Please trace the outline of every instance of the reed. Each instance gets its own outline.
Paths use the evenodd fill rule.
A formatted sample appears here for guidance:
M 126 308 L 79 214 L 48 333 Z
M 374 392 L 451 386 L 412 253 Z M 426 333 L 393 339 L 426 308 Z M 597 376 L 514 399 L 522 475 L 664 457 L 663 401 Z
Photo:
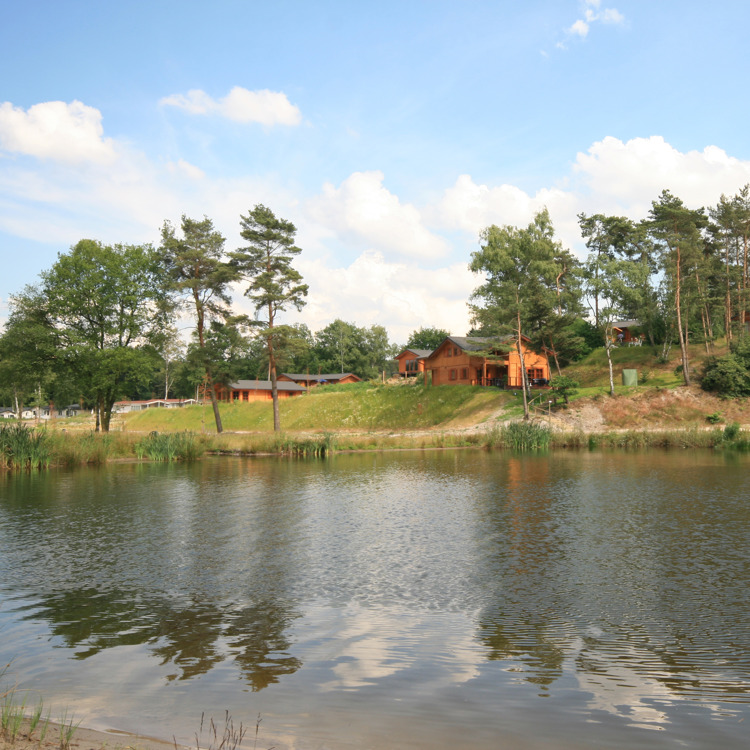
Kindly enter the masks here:
M 5 693 L 2 704 L 0 706 L 0 727 L 4 739 L 11 744 L 15 743 L 17 737 L 23 723 L 25 712 L 26 698 L 19 704 L 16 699 L 16 691 L 13 689 Z
M 45 429 L 37 430 L 21 424 L 13 424 L 11 425 L 0 425 L 0 467 L 10 469 L 39 469 L 48 467 L 51 461 L 49 437 Z
M 70 750 L 72 741 L 80 723 L 74 721 L 73 715 L 68 715 L 66 710 L 61 717 L 59 724 L 59 750 Z
M 173 433 L 159 433 L 154 431 L 135 443 L 134 448 L 135 453 L 140 461 L 145 457 L 157 462 L 190 461 L 198 459 L 203 453 L 205 449 L 205 443 L 194 433 L 189 431 Z
M 505 446 L 520 451 L 543 449 L 549 446 L 551 438 L 551 431 L 548 426 L 534 422 L 524 420 L 511 422 L 504 426 L 501 431 L 502 441 Z
M 222 731 L 211 716 L 206 727 L 204 712 L 201 716 L 200 732 L 195 734 L 196 750 L 236 750 L 241 744 L 248 729 L 241 722 L 236 727 L 228 709 L 224 717 L 224 723 Z M 259 718 L 256 727 L 256 743 L 260 722 Z M 207 729 L 207 736 L 204 740 L 204 728 Z

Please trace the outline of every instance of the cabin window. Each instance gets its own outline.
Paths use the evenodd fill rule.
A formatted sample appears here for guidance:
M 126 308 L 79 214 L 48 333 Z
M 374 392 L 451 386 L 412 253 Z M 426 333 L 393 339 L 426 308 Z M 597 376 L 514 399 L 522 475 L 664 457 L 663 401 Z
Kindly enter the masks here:
M 240 400 L 239 399 L 240 395 L 240 392 L 238 391 L 233 391 L 232 393 L 232 397 L 234 401 Z
M 468 368 L 462 368 L 461 373 L 461 379 L 465 380 L 468 379 Z
M 454 353 L 454 356 L 459 356 L 459 351 L 458 347 L 454 347 L 453 349 Z
M 456 380 L 457 378 L 457 371 L 455 368 L 450 370 L 450 380 Z
M 453 356 L 453 349 L 452 347 L 448 347 L 447 350 L 447 356 L 449 357 Z
M 532 379 L 537 378 L 544 378 L 544 371 L 540 368 L 529 368 L 527 371 L 528 377 Z

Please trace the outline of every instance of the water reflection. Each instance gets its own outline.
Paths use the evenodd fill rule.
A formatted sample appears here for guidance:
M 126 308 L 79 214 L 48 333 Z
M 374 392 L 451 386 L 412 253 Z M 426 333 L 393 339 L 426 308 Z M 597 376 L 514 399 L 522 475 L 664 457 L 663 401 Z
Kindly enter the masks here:
M 750 716 L 750 626 L 746 616 L 750 561 L 750 475 L 747 460 L 704 454 L 560 454 L 521 456 L 474 452 L 340 456 L 325 462 L 228 460 L 173 467 L 132 465 L 98 470 L 0 478 L 0 618 L 7 641 L 0 644 L 0 659 L 28 652 L 34 664 L 54 660 L 43 640 L 90 675 L 137 655 L 140 685 L 154 685 L 141 700 L 166 701 L 163 686 L 180 685 L 198 707 L 207 687 L 229 705 L 239 684 L 295 729 L 303 697 L 307 714 L 352 710 L 366 698 L 373 723 L 392 712 L 394 701 L 418 713 L 431 705 L 430 721 L 469 720 L 494 728 L 501 717 L 522 733 L 537 697 L 545 697 L 550 725 L 616 721 L 633 728 L 671 727 L 677 733 L 683 703 L 717 721 Z M 500 709 L 509 703 L 518 709 L 512 720 Z

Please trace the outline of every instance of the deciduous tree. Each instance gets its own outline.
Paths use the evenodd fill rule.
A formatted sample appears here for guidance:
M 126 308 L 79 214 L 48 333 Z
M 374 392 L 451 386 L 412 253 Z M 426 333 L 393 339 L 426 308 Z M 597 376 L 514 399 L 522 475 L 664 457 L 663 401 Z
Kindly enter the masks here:
M 151 335 L 165 325 L 169 312 L 165 294 L 165 282 L 158 255 L 150 246 L 124 245 L 107 246 L 93 240 L 81 240 L 67 254 L 61 254 L 51 269 L 41 274 L 44 311 L 56 337 L 58 366 L 66 366 L 84 389 L 90 392 L 95 402 L 98 430 L 109 431 L 112 407 L 117 398 L 127 395 L 127 390 L 136 382 L 150 379 L 154 363 L 154 349 L 149 345 Z

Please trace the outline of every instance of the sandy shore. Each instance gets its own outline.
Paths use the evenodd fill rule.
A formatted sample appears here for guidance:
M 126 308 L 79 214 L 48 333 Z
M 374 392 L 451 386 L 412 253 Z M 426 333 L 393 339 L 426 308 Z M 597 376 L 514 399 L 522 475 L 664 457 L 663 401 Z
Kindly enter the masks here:
M 79 727 L 75 731 L 70 744 L 70 750 L 129 750 L 174 750 L 175 746 L 173 742 L 167 742 L 151 737 L 115 731 L 105 732 Z M 32 738 L 28 736 L 27 727 L 22 728 L 13 742 L 10 738 L 0 736 L 0 750 L 60 750 L 61 746 L 59 725 L 50 722 L 44 740 L 40 741 L 40 731 L 38 727 L 34 732 Z

